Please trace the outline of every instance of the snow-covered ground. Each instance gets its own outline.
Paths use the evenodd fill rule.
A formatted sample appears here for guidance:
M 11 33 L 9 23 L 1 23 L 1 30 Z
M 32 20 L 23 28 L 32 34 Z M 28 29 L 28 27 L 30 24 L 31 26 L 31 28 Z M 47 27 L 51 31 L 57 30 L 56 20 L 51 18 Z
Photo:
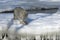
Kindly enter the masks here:
M 37 40 L 40 39 L 39 37 L 41 34 L 46 34 L 47 33 L 49 34 L 50 33 L 60 32 L 60 10 L 58 10 L 56 13 L 36 13 L 36 14 L 30 14 L 28 15 L 28 19 L 27 20 L 29 24 L 28 25 L 23 25 L 19 23 L 19 20 L 13 20 L 14 16 L 13 16 L 13 13 L 4 13 L 3 14 L 2 13 L 0 14 L 0 39 L 3 33 L 6 33 L 7 31 L 8 35 L 9 35 L 9 38 L 4 38 L 3 40 L 8 40 L 8 39 L 11 39 L 11 40 L 16 40 L 16 35 L 18 38 L 20 40 L 20 37 L 21 37 L 21 40 L 25 40 L 26 38 L 25 36 L 27 36 L 29 40 L 29 38 L 33 39 L 34 38 L 33 35 L 37 35 L 37 36 L 35 36 Z M 20 36 L 20 35 L 22 35 Z M 28 35 L 28 36 L 27 35 Z M 22 37 L 21 36 L 22 36 Z M 30 36 L 30 37 L 29 36 Z
M 34 19 L 32 20 L 31 20 L 29 24 L 24 26 L 24 27 L 18 30 L 18 33 L 22 33 L 25 34 L 23 33 L 32 34 L 38 34 L 47 33 L 48 31 L 48 33 L 52 32 L 56 32 L 60 30 L 60 11 L 55 12 L 57 13 L 51 14 L 44 14 L 42 13 L 32 14 L 28 16 L 30 19 Z
M 13 19 L 13 13 L 9 13 L 7 14 L 8 13 L 0 14 L 0 31 L 1 31 L 5 32 L 3 31 L 7 30 L 8 26 L 9 28 L 9 33 L 15 34 L 13 33 L 17 32 L 19 34 L 23 33 L 23 34 L 27 33 L 25 34 L 40 34 L 44 33 L 49 32 L 59 31 L 60 27 L 60 11 L 58 10 L 57 12 L 52 14 L 48 13 L 44 14 L 46 13 L 43 13 L 31 14 L 28 15 L 28 19 L 27 20 L 29 24 L 27 25 L 23 25 L 18 23 L 20 22 L 17 20 L 12 21 L 14 22 L 10 21 Z M 11 24 L 10 28 L 9 26 L 10 24 Z
M 28 25 L 24 25 L 20 24 L 18 20 L 13 20 L 13 16 L 14 18 L 13 13 L 2 13 L 4 14 L 0 13 L 0 40 L 2 35 L 2 34 L 6 32 L 8 32 L 8 34 L 10 38 L 15 40 L 15 39 L 17 35 L 15 34 L 19 34 L 18 37 L 19 39 L 21 34 L 24 35 L 29 35 L 30 33 L 30 37 L 33 33 L 34 35 L 39 34 L 39 36 L 34 36 L 37 38 L 39 38 L 37 40 L 41 37 L 39 37 L 41 33 L 42 34 L 51 33 L 53 32 L 56 33 L 54 32 L 59 32 L 60 30 L 60 10 L 56 11 L 58 12 L 51 14 L 53 13 L 49 14 L 51 13 L 45 13 L 47 14 L 43 13 L 31 14 L 28 15 L 28 19 L 27 20 L 29 24 Z M 29 9 L 29 8 L 33 7 L 33 5 L 37 7 L 41 7 L 39 8 L 43 7 L 48 8 L 52 7 L 52 8 L 56 7 L 60 8 L 60 0 L 0 0 L 0 12 L 3 11 L 7 10 L 11 10 L 15 8 L 16 7 L 20 7 Z M 27 38 L 22 38 L 20 39 L 24 40 Z M 8 40 L 6 38 L 2 40 Z M 31 39 L 33 38 L 32 36 Z

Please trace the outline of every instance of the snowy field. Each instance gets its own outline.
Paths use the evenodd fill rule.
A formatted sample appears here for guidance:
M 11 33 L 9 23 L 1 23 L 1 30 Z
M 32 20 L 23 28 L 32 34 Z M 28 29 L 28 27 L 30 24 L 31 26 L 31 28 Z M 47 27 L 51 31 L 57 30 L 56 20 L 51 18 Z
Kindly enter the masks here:
M 59 32 L 60 28 L 60 10 L 56 11 L 58 12 L 52 14 L 48 13 L 44 14 L 46 13 L 43 13 L 31 14 L 28 15 L 28 19 L 27 20 L 29 24 L 28 25 L 24 25 L 20 24 L 18 20 L 13 20 L 13 16 L 14 18 L 13 13 L 6 13 L 0 14 L 0 34 L 1 32 L 0 37 L 2 33 L 7 32 L 8 32 L 9 38 L 10 36 L 12 39 L 15 38 L 16 34 L 19 35 L 34 35 L 32 34 L 37 35 L 38 35 L 42 34 L 55 32 Z M 8 31 L 7 30 L 8 28 Z
M 28 15 L 28 19 L 27 20 L 29 24 L 27 25 L 23 25 L 19 23 L 19 20 L 13 20 L 14 16 L 13 17 L 13 13 L 2 13 L 4 14 L 0 13 L 0 40 L 3 39 L 1 40 L 31 40 L 35 38 L 37 39 L 35 40 L 40 40 L 40 37 L 43 33 L 45 35 L 46 34 L 47 35 L 51 33 L 55 34 L 56 32 L 60 33 L 60 10 L 59 10 L 55 13 L 45 13 L 47 14 L 43 13 L 31 14 Z M 60 0 L 0 0 L 0 12 L 7 10 L 11 10 L 15 8 L 16 7 L 21 7 L 27 9 L 28 9 L 32 7 L 38 7 L 42 8 L 40 7 L 49 8 L 53 8 L 57 7 L 55 8 L 60 8 Z M 8 33 L 8 38 L 6 38 L 6 37 L 2 39 L 2 35 L 4 33 Z M 55 36 L 54 34 L 54 36 L 53 39 Z M 51 36 L 50 38 L 52 38 Z M 60 35 L 59 34 L 59 36 L 60 36 Z M 59 37 L 59 39 L 60 39 L 60 38 Z M 47 40 L 47 39 L 46 38 L 46 40 Z M 49 38 L 49 40 L 50 40 L 50 39 Z M 55 40 L 55 39 L 54 38 L 54 40 Z
M 60 28 L 59 25 L 60 27 L 60 22 L 59 24 L 60 20 L 60 11 L 57 11 L 57 12 L 53 14 L 47 13 L 48 14 L 43 13 L 31 14 L 28 15 L 28 19 L 26 20 L 30 23 L 27 25 L 23 25 L 18 23 L 20 22 L 17 20 L 12 21 L 14 22 L 10 21 L 13 19 L 13 13 L 10 14 L 9 12 L 8 14 L 6 13 L 0 14 L 0 27 L 1 25 L 0 30 L 4 30 L 8 28 L 7 27 L 10 25 L 8 24 L 12 22 L 11 27 L 9 27 L 9 30 L 12 30 L 13 32 L 13 30 L 18 32 L 19 34 L 19 32 L 23 33 L 27 32 L 26 33 L 39 34 L 43 32 L 49 32 L 57 30 Z

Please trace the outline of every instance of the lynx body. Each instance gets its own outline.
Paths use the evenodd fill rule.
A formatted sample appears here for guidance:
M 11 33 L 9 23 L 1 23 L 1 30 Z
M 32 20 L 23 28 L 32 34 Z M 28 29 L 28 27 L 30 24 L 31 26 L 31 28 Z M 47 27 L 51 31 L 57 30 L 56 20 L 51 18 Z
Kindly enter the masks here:
M 27 24 L 26 20 L 28 15 L 27 11 L 20 7 L 16 7 L 14 10 L 14 19 L 18 19 L 20 22 L 20 24 Z

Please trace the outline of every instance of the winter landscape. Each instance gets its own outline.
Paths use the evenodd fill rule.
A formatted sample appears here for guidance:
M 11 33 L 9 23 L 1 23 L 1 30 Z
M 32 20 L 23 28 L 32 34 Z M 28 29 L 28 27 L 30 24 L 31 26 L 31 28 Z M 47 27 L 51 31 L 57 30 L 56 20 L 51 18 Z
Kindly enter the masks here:
M 59 33 L 60 33 L 60 0 L 0 0 L 0 4 L 1 6 L 0 6 L 0 12 L 6 11 L 6 10 L 13 10 L 15 7 L 21 7 L 25 9 L 30 9 L 31 7 L 39 7 L 40 8 L 44 7 L 44 8 L 58 8 L 58 10 L 53 13 L 51 11 L 48 13 L 47 11 L 45 14 L 44 12 L 38 13 L 38 12 L 37 13 L 33 13 L 33 12 L 30 13 L 30 12 L 28 12 L 29 14 L 28 14 L 28 18 L 27 17 L 28 25 L 23 25 L 19 23 L 19 20 L 13 20 L 14 16 L 13 13 L 0 13 L 0 40 L 60 40 L 60 34 Z M 8 33 L 3 37 L 4 33 Z M 51 10 L 54 11 L 54 10 Z M 33 6 L 33 5 L 35 5 Z M 31 13 L 32 13 L 32 14 Z

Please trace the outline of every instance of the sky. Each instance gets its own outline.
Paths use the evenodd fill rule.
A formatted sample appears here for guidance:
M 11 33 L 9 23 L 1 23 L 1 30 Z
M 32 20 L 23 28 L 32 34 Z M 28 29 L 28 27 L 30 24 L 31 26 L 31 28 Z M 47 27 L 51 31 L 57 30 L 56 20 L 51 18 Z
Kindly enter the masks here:
M 0 10 L 7 10 L 12 9 L 16 7 L 16 5 L 19 6 L 24 5 L 22 6 L 29 5 L 27 6 L 31 5 L 35 5 L 33 3 L 43 4 L 43 3 L 45 4 L 44 2 L 55 2 L 60 3 L 60 0 L 0 0 Z M 45 1 L 42 3 L 41 1 Z M 46 3 L 47 4 L 49 3 Z M 37 5 L 38 4 L 36 4 L 36 5 Z
M 60 0 L 0 0 L 0 5 L 19 5 L 17 4 L 23 3 L 34 2 L 44 1 L 53 2 L 59 2 Z

